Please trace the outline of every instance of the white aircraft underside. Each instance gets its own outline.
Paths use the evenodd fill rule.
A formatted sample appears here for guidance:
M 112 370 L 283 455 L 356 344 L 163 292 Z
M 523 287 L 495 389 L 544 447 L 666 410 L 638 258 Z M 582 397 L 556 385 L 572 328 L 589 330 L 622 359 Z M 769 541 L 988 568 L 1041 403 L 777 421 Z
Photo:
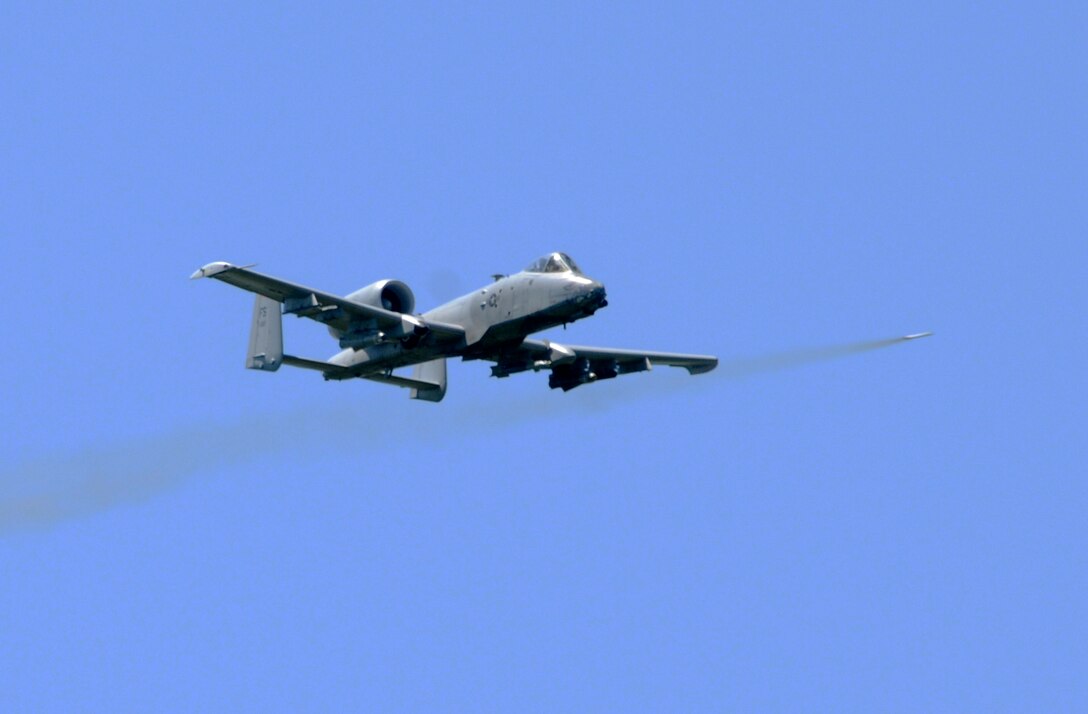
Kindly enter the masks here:
M 567 391 L 582 384 L 649 369 L 655 364 L 686 368 L 692 375 L 707 372 L 717 366 L 718 358 L 710 356 L 576 346 L 527 338 L 530 334 L 587 317 L 607 305 L 604 286 L 584 276 L 573 261 L 564 253 L 553 253 L 535 261 L 526 270 L 510 276 L 497 276 L 494 283 L 422 314 L 415 314 L 414 294 L 406 284 L 395 280 L 382 280 L 342 297 L 265 275 L 223 262 L 211 262 L 193 273 L 191 278 L 210 277 L 256 293 L 246 368 L 275 372 L 283 364 L 320 371 L 328 381 L 361 378 L 409 388 L 413 399 L 440 402 L 446 392 L 446 358 L 493 361 L 492 376 L 501 377 L 524 371 L 550 370 L 549 386 Z M 286 313 L 322 322 L 343 349 L 327 361 L 296 357 L 283 353 L 282 318 Z M 411 377 L 394 375 L 395 368 L 415 366 Z

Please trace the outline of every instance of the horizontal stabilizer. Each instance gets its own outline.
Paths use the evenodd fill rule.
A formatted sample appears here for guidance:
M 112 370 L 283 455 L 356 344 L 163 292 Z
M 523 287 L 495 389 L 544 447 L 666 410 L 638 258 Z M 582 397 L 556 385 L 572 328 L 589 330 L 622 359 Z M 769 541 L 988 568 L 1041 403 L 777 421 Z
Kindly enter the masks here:
M 361 378 L 381 383 L 407 388 L 424 391 L 437 389 L 441 386 L 437 383 L 385 373 L 357 375 Z
M 348 369 L 343 366 L 323 361 L 297 357 L 290 355 L 283 355 L 282 362 L 286 365 L 305 369 L 309 369 L 322 372 L 327 379 L 347 379 L 354 376 Z
M 431 381 L 421 378 L 409 378 L 383 372 L 370 374 L 360 374 L 347 367 L 329 362 L 298 357 L 290 355 L 283 355 L 281 362 L 285 365 L 322 372 L 326 380 L 342 380 L 351 379 L 356 377 L 376 382 L 412 389 L 414 394 L 418 393 L 426 396 L 412 397 L 432 401 L 439 401 L 445 393 L 444 373 L 441 381 Z M 441 395 L 436 399 L 428 398 L 435 395 Z

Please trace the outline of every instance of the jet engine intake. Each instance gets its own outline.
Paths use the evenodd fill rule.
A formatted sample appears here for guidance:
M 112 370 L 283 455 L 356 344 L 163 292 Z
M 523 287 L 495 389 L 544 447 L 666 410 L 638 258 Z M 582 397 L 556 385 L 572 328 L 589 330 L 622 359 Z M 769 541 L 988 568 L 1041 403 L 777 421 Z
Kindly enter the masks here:
M 358 290 L 346 296 L 346 299 L 395 312 L 407 314 L 414 314 L 415 304 L 414 294 L 407 284 L 397 280 L 388 279 L 379 281 Z
M 414 313 L 415 307 L 414 293 L 406 283 L 396 280 L 388 279 L 379 281 L 355 291 L 346 296 L 347 300 L 376 307 L 410 316 Z M 390 331 L 380 331 L 371 327 L 350 330 L 346 332 L 331 326 L 327 330 L 336 339 L 341 341 L 341 347 L 359 349 L 395 338 L 403 338 L 408 336 L 417 343 L 420 336 L 417 321 L 412 321 L 401 329 Z

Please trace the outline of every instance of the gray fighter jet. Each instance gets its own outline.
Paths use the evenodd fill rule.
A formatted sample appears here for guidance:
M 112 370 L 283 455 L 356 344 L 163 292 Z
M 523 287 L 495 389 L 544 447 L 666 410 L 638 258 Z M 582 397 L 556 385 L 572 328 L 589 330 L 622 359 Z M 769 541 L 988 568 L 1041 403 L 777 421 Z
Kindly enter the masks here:
M 494 283 L 425 313 L 416 314 L 413 292 L 403 281 L 380 280 L 342 298 L 223 262 L 211 262 L 193 273 L 190 278 L 210 277 L 256 293 L 246 367 L 270 372 L 286 365 L 320 371 L 326 380 L 361 378 L 408 388 L 412 399 L 440 402 L 446 393 L 446 358 L 493 361 L 492 376 L 506 377 L 517 372 L 550 370 L 549 386 L 567 391 L 583 384 L 650 369 L 655 364 L 686 368 L 692 375 L 708 372 L 718 365 L 717 357 L 577 346 L 527 338 L 532 333 L 588 317 L 607 304 L 604 285 L 585 276 L 569 256 L 556 252 L 538 259 L 523 271 L 511 276 L 496 275 Z M 283 353 L 282 318 L 284 314 L 310 318 L 326 325 L 331 335 L 338 340 L 341 351 L 327 361 L 296 357 Z M 411 378 L 394 374 L 395 369 L 414 366 Z

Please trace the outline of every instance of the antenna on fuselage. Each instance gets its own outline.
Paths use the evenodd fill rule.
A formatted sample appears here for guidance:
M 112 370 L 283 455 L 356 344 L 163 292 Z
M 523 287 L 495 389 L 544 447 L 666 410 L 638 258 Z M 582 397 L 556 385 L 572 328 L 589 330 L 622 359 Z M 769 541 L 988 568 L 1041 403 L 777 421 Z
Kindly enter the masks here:
M 496 273 L 491 275 L 494 281 L 498 281 L 508 276 L 505 274 L 503 274 Z

